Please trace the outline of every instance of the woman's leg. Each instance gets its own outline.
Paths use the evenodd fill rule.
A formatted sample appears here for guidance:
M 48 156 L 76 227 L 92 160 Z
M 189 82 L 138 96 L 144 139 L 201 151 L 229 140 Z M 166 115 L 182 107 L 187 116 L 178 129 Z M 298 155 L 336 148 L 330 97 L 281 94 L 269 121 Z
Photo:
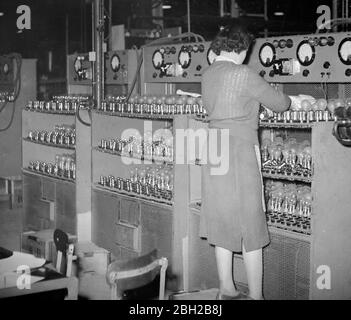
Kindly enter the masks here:
M 243 255 L 245 266 L 247 276 L 249 291 L 249 296 L 254 299 L 259 300 L 263 300 L 262 287 L 263 271 L 263 267 L 262 248 L 254 251 L 246 252 L 245 248 L 243 243 L 242 247 L 243 251 Z
M 234 296 L 240 293 L 236 289 L 233 280 L 233 273 L 232 275 L 233 269 L 232 270 L 233 262 L 233 252 L 224 248 L 216 246 L 215 249 L 216 258 L 218 275 L 220 284 L 219 290 L 221 294 Z

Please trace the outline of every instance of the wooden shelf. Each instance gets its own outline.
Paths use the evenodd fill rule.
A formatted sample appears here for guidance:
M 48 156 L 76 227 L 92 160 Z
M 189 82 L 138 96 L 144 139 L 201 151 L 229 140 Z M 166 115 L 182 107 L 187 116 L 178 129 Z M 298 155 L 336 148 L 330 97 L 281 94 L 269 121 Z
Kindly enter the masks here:
M 263 178 L 278 180 L 298 181 L 300 182 L 311 183 L 312 183 L 313 178 L 311 177 L 307 177 L 296 175 L 278 174 L 275 173 L 275 174 L 262 171 L 262 174 Z
M 153 159 L 144 159 L 144 157 L 140 157 L 140 158 L 128 155 L 129 154 L 123 154 L 120 152 L 111 150 L 103 149 L 99 147 L 94 147 L 93 150 L 103 153 L 121 157 L 125 157 L 142 161 L 149 161 L 155 164 L 157 164 L 171 166 L 173 167 L 173 162 L 165 161 L 161 161 Z
M 60 115 L 71 116 L 75 116 L 75 111 L 56 111 L 50 110 L 34 109 L 30 109 L 26 108 L 23 110 L 30 112 L 36 113 L 40 113 L 54 115 Z
M 155 120 L 173 120 L 176 115 L 154 114 L 131 113 L 125 112 L 102 111 L 94 109 L 93 108 L 93 112 L 99 114 L 110 116 L 113 116 L 131 118 L 148 119 Z
M 316 122 L 304 123 L 292 123 L 274 122 L 264 121 L 260 121 L 259 124 L 260 127 L 265 128 L 272 128 L 291 129 L 311 129 Z M 320 121 L 322 122 L 318 122 L 318 123 L 327 122 L 325 121 Z
M 23 141 L 36 144 L 41 145 L 48 147 L 52 147 L 62 149 L 75 150 L 75 145 L 70 146 L 64 145 L 58 145 L 56 144 L 43 142 L 32 140 L 28 138 L 23 138 Z
M 163 204 L 169 206 L 173 206 L 173 202 L 171 201 L 161 199 L 137 194 L 135 193 L 108 187 L 99 185 L 101 184 L 95 183 L 94 182 L 93 188 L 96 190 L 105 191 L 114 194 L 116 194 L 131 197 L 129 198 L 137 199 L 148 202 L 148 203 L 157 204 Z
M 57 176 L 55 176 L 47 174 L 41 172 L 35 171 L 28 169 L 22 168 L 22 172 L 26 174 L 34 175 L 35 176 L 43 177 L 47 178 L 52 179 L 55 181 L 60 181 L 75 184 L 75 180 L 74 179 L 70 179 Z
M 302 240 L 307 242 L 311 242 L 312 235 L 310 234 L 301 233 L 285 229 L 281 228 L 279 228 L 276 226 L 268 224 L 268 228 L 270 233 L 276 234 L 280 234 L 287 237 L 299 240 Z

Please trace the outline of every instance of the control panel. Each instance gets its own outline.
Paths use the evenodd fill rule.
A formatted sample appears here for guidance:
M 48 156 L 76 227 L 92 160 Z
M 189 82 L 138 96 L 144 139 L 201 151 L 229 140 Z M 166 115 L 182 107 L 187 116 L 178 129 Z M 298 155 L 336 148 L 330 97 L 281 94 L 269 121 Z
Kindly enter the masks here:
M 14 82 L 15 78 L 14 73 L 14 63 L 12 58 L 4 56 L 0 56 L 0 102 L 8 101 L 12 101 L 14 97 L 15 84 Z
M 68 78 L 68 85 L 92 85 L 92 74 L 93 76 L 92 64 L 89 58 L 88 52 L 83 54 L 77 54 L 69 55 L 67 59 L 68 66 L 67 70 Z
M 297 36 L 287 36 L 264 38 L 257 39 L 250 57 L 249 65 L 258 72 L 264 78 L 270 82 L 329 82 L 351 82 L 351 33 L 326 33 Z
M 144 63 L 145 82 L 160 82 L 158 83 L 169 82 L 173 83 L 182 82 L 200 82 L 203 71 L 214 61 L 215 55 L 210 48 L 210 42 L 197 42 L 193 43 L 171 44 L 145 48 L 143 53 Z
M 14 80 L 14 66 L 12 58 L 3 56 L 0 56 L 0 85 L 11 84 L 13 84 Z
M 137 58 L 139 54 L 137 50 L 120 50 L 118 51 L 112 51 L 108 52 L 105 56 L 105 60 L 106 78 L 105 83 L 108 84 L 122 85 L 131 84 L 135 75 L 137 68 L 138 64 L 138 60 Z

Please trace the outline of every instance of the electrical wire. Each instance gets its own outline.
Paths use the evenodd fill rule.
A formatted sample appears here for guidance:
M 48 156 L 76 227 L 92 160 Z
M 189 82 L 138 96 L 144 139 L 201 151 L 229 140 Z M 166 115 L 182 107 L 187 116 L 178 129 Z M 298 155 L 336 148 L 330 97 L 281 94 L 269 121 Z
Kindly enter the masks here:
M 325 22 L 319 26 L 318 27 L 315 33 L 318 33 L 326 27 L 330 25 L 331 28 L 336 26 L 336 25 L 348 23 L 351 23 L 351 19 L 349 18 L 335 18 L 337 19 L 332 19 Z
M 12 110 L 9 122 L 4 128 L 0 128 L 0 132 L 4 132 L 10 128 L 13 122 L 15 114 L 16 107 L 15 103 L 20 93 L 21 87 L 21 76 L 22 58 L 20 54 L 16 53 L 15 53 L 10 54 L 5 56 L 14 59 L 16 62 L 17 67 L 16 68 L 16 73 L 14 81 L 14 98 L 12 102 L 13 103 Z M 6 101 L 2 107 L 1 106 L 0 113 L 6 108 L 7 103 Z
M 80 115 L 80 109 L 81 105 L 79 102 L 78 105 L 76 109 L 76 114 L 77 118 L 82 124 L 86 126 L 91 127 L 92 117 L 91 113 L 92 105 L 89 105 L 87 109 L 90 120 L 90 123 L 87 122 L 82 119 Z
M 13 122 L 15 114 L 15 100 L 13 103 L 13 106 L 11 115 L 9 123 L 3 128 L 0 128 L 0 132 L 3 132 L 9 129 L 11 126 Z
M 2 106 L 0 108 L 0 113 L 3 111 L 7 104 L 7 101 L 4 101 Z
M 322 90 L 324 97 L 324 99 L 328 100 L 328 91 L 327 93 L 328 89 L 327 84 L 326 82 L 321 82 L 320 85 L 320 89 Z

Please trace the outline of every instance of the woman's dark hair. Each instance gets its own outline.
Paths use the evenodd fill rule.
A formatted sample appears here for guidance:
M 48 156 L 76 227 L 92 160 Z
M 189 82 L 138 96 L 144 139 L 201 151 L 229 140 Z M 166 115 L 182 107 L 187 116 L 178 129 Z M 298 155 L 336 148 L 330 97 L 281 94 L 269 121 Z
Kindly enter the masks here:
M 233 50 L 238 54 L 245 50 L 248 50 L 253 40 L 253 35 L 249 33 L 245 26 L 240 23 L 236 22 L 223 28 L 217 35 L 211 44 L 211 48 L 215 54 L 219 55 L 221 51 L 233 52 Z

